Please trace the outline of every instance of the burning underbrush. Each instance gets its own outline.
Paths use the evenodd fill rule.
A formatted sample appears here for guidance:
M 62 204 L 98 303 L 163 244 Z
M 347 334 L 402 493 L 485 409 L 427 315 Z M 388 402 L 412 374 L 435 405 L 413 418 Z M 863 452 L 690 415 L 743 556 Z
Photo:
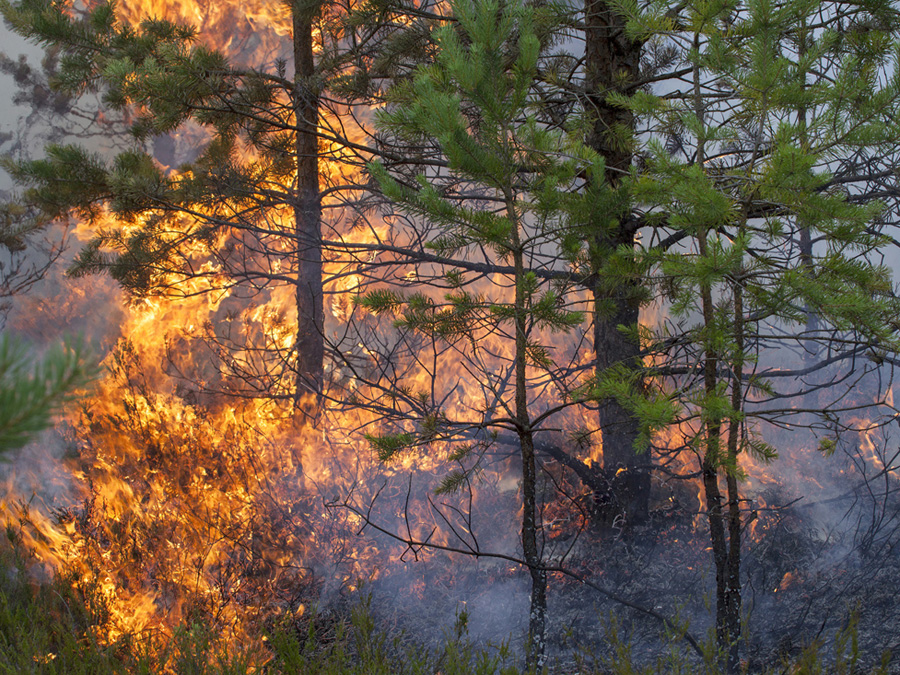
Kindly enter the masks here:
M 147 350 L 147 337 L 141 334 L 143 351 L 128 339 L 120 339 L 104 363 L 108 374 L 53 433 L 27 449 L 16 459 L 2 508 L 12 548 L 24 561 L 17 574 L 31 583 L 65 583 L 103 609 L 92 616 L 91 639 L 111 649 L 124 640 L 145 640 L 148 658 L 178 635 L 179 626 L 205 625 L 229 654 L 263 662 L 272 657 L 264 636 L 274 625 L 303 625 L 305 615 L 338 615 L 364 592 L 385 600 L 371 610 L 382 626 L 401 625 L 433 635 L 436 645 L 453 620 L 446 615 L 466 597 L 475 609 L 472 625 L 485 624 L 492 639 L 507 639 L 524 598 L 519 567 L 510 560 L 482 562 L 463 556 L 454 565 L 432 555 L 429 546 L 408 546 L 397 533 L 417 533 L 431 544 L 455 544 L 450 534 L 439 529 L 461 514 L 456 497 L 446 496 L 439 501 L 449 516 L 429 507 L 427 496 L 440 477 L 438 461 L 421 462 L 414 481 L 409 476 L 411 458 L 391 468 L 380 465 L 363 437 L 351 438 L 347 430 L 366 425 L 356 410 L 326 412 L 315 429 L 275 402 L 214 397 L 169 376 L 168 347 Z M 480 508 L 467 511 L 464 518 L 490 518 L 495 525 L 509 521 L 490 537 L 492 546 L 514 537 L 515 484 L 496 471 L 479 480 Z M 60 456 L 36 465 L 43 446 L 61 447 Z M 509 452 L 491 460 L 507 466 Z
M 412 335 L 403 351 L 389 341 L 379 345 L 393 360 L 357 343 L 337 369 L 315 420 L 300 414 L 282 385 L 297 316 L 284 308 L 285 292 L 258 293 L 252 302 L 225 291 L 172 299 L 140 299 L 123 306 L 105 285 L 61 282 L 10 317 L 20 333 L 39 337 L 54 310 L 82 324 L 91 297 L 111 298 L 122 328 L 108 330 L 104 377 L 48 437 L 24 450 L 14 463 L 2 508 L 12 550 L 21 556 L 9 578 L 53 605 L 51 616 L 61 617 L 67 606 L 87 608 L 68 629 L 117 665 L 139 652 L 151 671 L 189 672 L 184 664 L 234 663 L 237 672 L 290 672 L 291 649 L 334 656 L 346 672 L 359 653 L 379 654 L 385 673 L 410 665 L 409 649 L 423 656 L 425 672 L 454 672 L 445 663 L 457 660 L 460 673 L 479 660 L 520 669 L 528 628 L 528 576 L 520 551 L 521 475 L 517 442 L 508 432 L 463 438 L 468 454 L 442 436 L 453 421 L 486 407 L 491 384 L 453 370 L 454 352 Z M 548 655 L 556 672 L 612 673 L 624 663 L 688 673 L 711 659 L 715 577 L 698 453 L 690 441 L 698 434 L 687 422 L 653 437 L 654 471 L 649 519 L 638 526 L 610 512 L 602 463 L 602 442 L 580 432 L 595 410 L 573 405 L 555 433 L 545 435 L 538 458 L 542 553 L 549 572 Z M 744 615 L 743 662 L 750 673 L 781 669 L 813 652 L 826 664 L 838 663 L 840 647 L 831 637 L 852 625 L 860 665 L 876 664 L 897 635 L 900 524 L 895 443 L 888 427 L 854 416 L 821 454 L 814 434 L 786 429 L 770 435 L 781 456 L 771 464 L 741 457 Z M 421 432 L 427 425 L 395 414 L 411 400 L 424 407 L 426 387 L 442 392 L 443 416 L 430 417 L 429 442 L 387 453 L 389 440 Z M 334 288 L 335 319 L 350 322 L 375 345 L 379 318 L 362 314 L 352 300 L 356 281 Z M 376 372 L 385 362 L 410 376 L 400 389 L 384 392 L 360 375 L 364 366 Z M 35 646 L 35 664 L 60 651 Z M 242 340 L 266 349 L 221 350 Z M 506 362 L 485 339 L 480 346 L 501 365 Z M 39 461 L 41 447 L 61 449 L 52 459 Z M 69 599 L 56 606 L 47 589 Z M 269 397 L 251 395 L 258 386 L 268 387 Z M 384 428 L 402 430 L 393 436 L 378 435 Z
M 56 469 L 75 478 L 57 495 L 4 501 L 9 542 L 23 557 L 13 577 L 37 585 L 62 584 L 89 606 L 86 634 L 97 648 L 112 653 L 134 643 L 159 668 L 179 672 L 174 654 L 206 629 L 204 658 L 250 664 L 280 663 L 278 640 L 313 639 L 318 649 L 347 639 L 351 616 L 387 654 L 445 652 L 448 637 L 464 632 L 467 645 L 494 645 L 493 657 L 506 663 L 502 643 L 518 652 L 527 626 L 528 579 L 515 558 L 516 487 L 509 483 L 508 453 L 498 449 L 492 460 L 497 470 L 482 472 L 463 502 L 432 492 L 442 475 L 437 462 L 386 468 L 374 461 L 374 450 L 342 433 L 350 425 L 337 423 L 329 434 L 298 424 L 272 404 L 201 403 L 147 364 L 128 341 L 121 341 L 107 361 L 108 374 L 97 391 L 59 428 L 66 452 Z M 835 497 L 798 499 L 790 487 L 774 483 L 745 502 L 746 666 L 755 673 L 804 656 L 814 644 L 825 664 L 837 658 L 831 636 L 852 624 L 860 664 L 875 664 L 895 637 L 900 510 L 891 473 L 859 461 L 859 452 L 874 452 L 863 443 L 831 459 L 828 470 L 846 489 Z M 687 664 L 702 660 L 684 636 L 702 646 L 712 625 L 710 589 L 715 581 L 703 521 L 697 518 L 697 483 L 691 478 L 658 477 L 650 522 L 627 532 L 592 518 L 593 499 L 548 458 L 544 482 L 547 547 L 557 552 L 558 570 L 551 573 L 549 650 L 558 672 L 616 672 L 609 664 L 626 657 L 636 664 L 653 665 L 665 652 Z M 881 455 L 889 455 L 890 440 L 883 439 Z M 559 496 L 574 493 L 577 508 Z

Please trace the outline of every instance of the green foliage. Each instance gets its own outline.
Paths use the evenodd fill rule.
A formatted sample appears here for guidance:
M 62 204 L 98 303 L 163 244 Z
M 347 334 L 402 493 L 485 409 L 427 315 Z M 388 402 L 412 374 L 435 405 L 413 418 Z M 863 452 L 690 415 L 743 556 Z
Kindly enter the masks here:
M 50 0 L 1 1 L 0 12 L 18 33 L 53 50 L 60 58 L 55 86 L 73 94 L 99 90 L 105 105 L 128 118 L 134 146 L 110 158 L 74 145 L 46 147 L 45 160 L 4 162 L 6 167 L 24 190 L 17 200 L 31 209 L 19 218 L 32 226 L 73 215 L 102 225 L 80 254 L 72 270 L 76 275 L 108 271 L 129 291 L 137 295 L 177 293 L 177 279 L 207 275 L 218 282 L 231 275 L 239 276 L 246 268 L 225 266 L 221 258 L 204 273 L 197 273 L 229 227 L 253 227 L 278 205 L 287 203 L 296 168 L 291 100 L 294 84 L 279 75 L 234 67 L 222 53 L 195 43 L 195 29 L 154 18 L 133 27 L 119 20 L 114 2 L 95 3 L 84 13 L 70 11 L 69 3 Z M 160 167 L 146 149 L 154 138 L 174 131 L 191 122 L 208 134 L 195 161 L 182 167 Z M 265 226 L 272 229 L 271 216 Z
M 75 146 L 50 145 L 45 149 L 46 159 L 30 161 L 14 161 L 8 158 L 3 158 L 3 166 L 19 183 L 32 186 L 24 193 L 24 200 L 39 209 L 43 219 L 50 220 L 66 216 L 71 212 L 81 217 L 94 218 L 100 214 L 99 202 L 109 194 L 108 173 L 104 163 L 96 154 Z
M 380 461 L 387 462 L 394 458 L 398 454 L 409 449 L 415 445 L 417 441 L 416 435 L 408 432 L 401 432 L 401 433 L 378 435 L 366 433 L 365 437 L 371 447 L 376 453 Z
M 275 657 L 271 665 L 276 673 L 309 673 L 313 675 L 423 675 L 439 672 L 448 675 L 515 675 L 521 673 L 507 645 L 476 647 L 468 636 L 465 613 L 458 616 L 455 630 L 446 635 L 442 645 L 431 651 L 423 650 L 412 636 L 386 634 L 377 627 L 370 599 L 363 597 L 350 611 L 349 615 L 325 631 L 316 615 L 304 620 L 306 627 L 305 633 L 287 623 L 270 633 L 268 642 Z
M 411 83 L 397 85 L 392 92 L 393 106 L 378 112 L 378 126 L 398 137 L 435 139 L 447 160 L 451 176 L 472 186 L 487 197 L 505 203 L 503 211 L 463 203 L 423 174 L 414 187 L 400 182 L 377 162 L 368 167 L 383 191 L 399 208 L 441 228 L 425 245 L 443 257 L 455 257 L 481 246 L 494 252 L 499 263 L 540 248 L 560 250 L 564 259 L 578 260 L 584 240 L 578 233 L 602 190 L 603 162 L 573 134 L 545 129 L 535 122 L 540 102 L 531 96 L 542 42 L 534 31 L 535 24 L 547 25 L 546 10 L 488 3 L 459 2 L 453 5 L 456 24 L 442 27 L 434 36 L 438 49 L 435 64 L 420 67 Z M 564 332 L 585 322 L 583 312 L 565 310 L 564 289 L 541 289 L 542 283 L 530 272 L 514 279 L 523 294 L 524 306 L 458 290 L 446 295 L 444 307 L 421 293 L 405 298 L 389 290 L 375 289 L 358 301 L 375 314 L 387 311 L 402 315 L 396 325 L 450 340 L 475 333 L 481 328 L 515 322 L 524 309 L 530 327 Z M 552 367 L 547 347 L 533 342 L 528 348 L 531 363 L 538 367 Z M 596 192 L 583 195 L 571 189 L 579 175 L 592 175 Z M 461 286 L 461 272 L 453 269 L 446 274 L 452 286 Z M 523 227 L 537 230 L 527 244 L 521 241 Z
M 384 313 L 396 313 L 398 309 L 402 307 L 405 301 L 403 297 L 396 292 L 390 289 L 376 289 L 363 296 L 354 296 L 354 303 L 363 308 L 376 315 Z
M 671 408 L 663 407 L 657 389 L 631 377 L 632 389 L 614 381 L 621 373 L 611 373 L 594 394 L 613 396 L 642 421 L 643 436 L 670 423 L 697 419 L 696 446 L 702 446 L 709 428 L 735 423 L 742 432 L 738 448 L 771 460 L 775 450 L 756 438 L 743 409 L 748 396 L 775 394 L 774 384 L 753 375 L 739 383 L 741 404 L 733 405 L 734 373 L 757 362 L 757 354 L 790 342 L 790 338 L 769 337 L 751 347 L 748 337 L 764 326 L 775 325 L 786 334 L 801 334 L 809 321 L 845 339 L 895 352 L 900 346 L 893 318 L 900 310 L 889 272 L 878 261 L 886 242 L 880 231 L 883 205 L 872 199 L 855 199 L 832 184 L 835 158 L 852 156 L 864 146 L 866 155 L 890 157 L 900 138 L 891 112 L 900 100 L 897 78 L 890 76 L 899 25 L 897 13 L 876 3 L 860 8 L 860 17 L 878 15 L 863 37 L 829 27 L 800 45 L 808 23 L 815 23 L 821 3 L 777 5 L 761 0 L 737 12 L 730 3 L 689 3 L 678 8 L 679 29 L 697 41 L 684 55 L 694 85 L 678 95 L 648 90 L 614 97 L 615 104 L 631 110 L 648 130 L 637 149 L 644 161 L 633 169 L 626 186 L 652 227 L 678 244 L 639 250 L 637 267 L 646 269 L 648 287 L 657 289 L 672 320 L 641 339 L 655 365 L 645 375 L 669 380 L 664 387 L 672 393 Z M 656 31 L 673 29 L 673 15 L 661 5 L 645 8 L 623 1 L 615 5 L 629 18 L 629 31 L 650 40 Z M 729 93 L 725 103 L 703 89 L 712 82 Z M 804 232 L 814 244 L 806 252 L 795 249 Z M 700 376 L 705 361 L 715 372 L 712 382 Z M 738 321 L 733 307 L 738 293 L 743 307 Z M 829 78 L 812 77 L 811 72 L 829 72 Z
M 456 493 L 462 489 L 467 483 L 469 472 L 461 469 L 455 469 L 450 471 L 447 475 L 442 478 L 439 484 L 434 491 L 436 495 L 444 495 Z
M 20 447 L 49 426 L 53 416 L 66 403 L 71 400 L 76 389 L 87 385 L 97 372 L 91 364 L 84 345 L 79 341 L 50 348 L 39 360 L 35 360 L 26 350 L 7 335 L 1 335 L 0 340 L 0 453 Z
M 819 439 L 818 448 L 826 457 L 831 457 L 837 449 L 837 443 L 834 438 L 827 437 Z
M 669 427 L 677 420 L 682 407 L 676 395 L 659 389 L 653 390 L 646 384 L 647 374 L 621 363 L 609 368 L 580 392 L 581 396 L 594 400 L 614 399 L 639 421 L 639 433 L 635 440 L 634 451 L 645 452 L 654 434 Z

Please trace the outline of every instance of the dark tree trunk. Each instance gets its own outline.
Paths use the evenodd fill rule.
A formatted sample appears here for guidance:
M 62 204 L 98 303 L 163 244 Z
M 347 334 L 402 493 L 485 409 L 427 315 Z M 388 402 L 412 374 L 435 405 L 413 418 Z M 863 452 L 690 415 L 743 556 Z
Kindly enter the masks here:
M 518 232 L 518 221 L 513 200 L 510 195 L 506 195 L 507 211 L 515 225 L 513 236 L 515 249 L 513 254 L 515 271 L 515 401 L 516 429 L 521 450 L 523 507 L 521 535 L 524 561 L 528 567 L 532 582 L 527 659 L 527 666 L 539 672 L 544 666 L 546 647 L 547 575 L 543 565 L 543 557 L 539 538 L 541 523 L 537 500 L 537 467 L 535 451 L 534 434 L 528 411 L 528 398 L 526 360 L 528 325 L 526 302 L 524 256 Z
M 724 425 L 722 419 L 710 419 L 706 425 L 706 446 L 702 466 L 702 473 L 713 556 L 716 572 L 716 643 L 726 660 L 726 673 L 737 673 L 741 627 L 742 600 L 740 575 L 741 559 L 741 528 L 740 501 L 736 475 L 740 428 L 738 419 L 733 416 L 728 425 L 727 444 L 723 444 L 722 434 Z M 734 282 L 734 334 L 737 350 L 732 376 L 731 405 L 735 413 L 742 408 L 743 394 L 742 382 L 743 372 L 742 354 L 744 345 L 743 300 L 741 282 Z M 707 395 L 714 396 L 718 388 L 718 369 L 721 364 L 719 354 L 708 344 L 704 359 L 704 388 Z M 704 324 L 708 331 L 715 323 L 715 310 L 711 286 L 705 285 L 700 288 Z M 704 257 L 708 254 L 706 235 L 702 232 L 698 237 L 699 254 Z M 722 495 L 719 485 L 719 469 L 724 469 L 726 485 L 726 497 Z M 734 277 L 740 279 L 740 270 Z
M 519 431 L 523 466 L 523 505 L 522 536 L 524 559 L 529 568 L 532 584 L 529 623 L 528 665 L 539 671 L 544 665 L 546 649 L 547 575 L 543 567 L 543 562 L 538 539 L 538 533 L 540 528 L 537 501 L 536 463 L 532 433 L 527 416 L 519 421 L 526 425 Z
M 585 0 L 586 39 L 586 93 L 588 113 L 594 118 L 588 144 L 605 158 L 607 179 L 612 186 L 618 186 L 633 160 L 630 142 L 622 139 L 635 127 L 631 112 L 607 103 L 608 94 L 615 91 L 628 91 L 630 84 L 638 79 L 642 43 L 631 40 L 625 33 L 624 21 L 605 0 Z M 624 198 L 617 226 L 611 229 L 598 223 L 592 244 L 594 272 L 599 272 L 600 282 L 594 290 L 594 343 L 598 376 L 614 364 L 636 365 L 640 346 L 618 331 L 618 325 L 632 326 L 637 323 L 639 310 L 639 281 L 618 279 L 615 283 L 604 283 L 602 269 L 609 257 L 621 246 L 634 246 L 636 232 L 626 223 L 630 205 Z M 616 401 L 600 401 L 599 417 L 603 446 L 603 471 L 611 486 L 609 503 L 602 511 L 614 516 L 624 513 L 628 523 L 639 523 L 646 520 L 649 511 L 650 453 L 637 454 L 633 446 L 638 433 L 636 420 Z
M 716 572 L 716 644 L 726 660 L 726 672 L 732 673 L 737 671 L 739 664 L 739 642 L 741 631 L 741 615 L 742 603 L 740 579 L 740 551 L 741 545 L 739 503 L 736 478 L 730 473 L 726 475 L 728 506 L 727 510 L 719 486 L 715 444 L 721 440 L 718 436 L 713 436 L 707 440 L 714 444 L 707 450 L 702 469 L 704 489 L 706 497 L 712 549 Z M 708 433 L 715 433 L 714 429 L 708 429 Z
M 729 545 L 726 563 L 724 596 L 722 600 L 725 606 L 724 615 L 728 655 L 728 672 L 736 672 L 739 664 L 738 641 L 741 631 L 742 594 L 740 573 L 741 567 L 742 522 L 740 511 L 740 500 L 736 475 L 738 456 L 741 450 L 740 438 L 741 432 L 740 423 L 736 415 L 729 423 L 728 450 L 726 480 L 728 499 L 728 527 Z M 731 405 L 735 413 L 743 408 L 743 371 L 744 325 L 743 291 L 740 279 L 742 273 L 739 269 L 733 288 L 734 320 L 734 335 L 737 352 L 733 368 L 732 395 Z
M 308 412 L 315 409 L 317 396 L 321 391 L 323 383 L 324 351 L 324 324 L 321 237 L 321 207 L 319 185 L 318 146 L 317 130 L 319 101 L 314 82 L 315 66 L 313 51 L 313 23 L 310 11 L 295 4 L 293 11 L 293 38 L 295 65 L 293 100 L 296 127 L 295 144 L 297 176 L 294 197 L 294 208 L 296 247 L 296 288 L 295 295 L 298 314 L 298 326 L 296 340 L 296 362 L 295 407 Z

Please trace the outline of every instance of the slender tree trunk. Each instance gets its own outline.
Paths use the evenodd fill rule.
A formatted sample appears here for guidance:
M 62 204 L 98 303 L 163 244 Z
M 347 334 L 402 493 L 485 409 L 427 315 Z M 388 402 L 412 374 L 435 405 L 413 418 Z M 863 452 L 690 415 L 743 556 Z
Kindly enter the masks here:
M 799 251 L 801 264 L 813 275 L 813 245 L 810 224 L 801 219 L 799 226 Z M 800 107 L 798 114 L 798 123 L 801 148 L 802 152 L 809 152 L 809 146 L 807 120 L 807 109 L 805 104 Z M 806 17 L 802 17 L 799 35 L 798 56 L 801 61 L 806 56 L 808 51 L 807 37 L 808 33 Z M 806 331 L 814 335 L 818 330 L 818 321 L 815 313 L 806 305 L 807 317 Z M 807 363 L 814 364 L 819 359 L 815 343 L 810 342 L 806 354 Z M 807 90 L 807 73 L 803 70 L 800 74 L 802 90 Z
M 618 186 L 632 163 L 632 150 L 628 141 L 621 138 L 634 128 L 634 117 L 628 110 L 607 103 L 608 94 L 615 91 L 628 91 L 629 84 L 638 79 L 642 43 L 631 40 L 626 34 L 624 21 L 605 0 L 585 0 L 586 42 L 586 92 L 588 113 L 594 119 L 588 144 L 605 158 L 607 179 L 612 186 Z M 615 401 L 600 401 L 599 421 L 602 432 L 604 473 L 612 487 L 612 515 L 624 514 L 630 523 L 646 521 L 649 509 L 650 476 L 650 455 L 635 453 L 634 442 L 638 435 L 637 420 Z M 619 325 L 632 326 L 637 323 L 639 312 L 639 280 L 617 280 L 616 284 L 605 284 L 601 281 L 594 289 L 594 342 L 598 376 L 616 363 L 636 365 L 640 346 L 618 331 Z M 592 244 L 593 272 L 600 272 L 608 258 L 621 246 L 634 246 L 636 232 L 625 222 L 631 205 L 624 198 L 617 226 L 613 228 L 598 222 Z
M 717 645 L 722 649 L 729 644 L 727 626 L 727 583 L 729 550 L 723 499 L 719 484 L 719 468 L 723 465 L 722 430 L 722 419 L 712 418 L 706 421 L 705 449 L 701 470 L 707 505 L 707 511 L 713 555 L 716 572 L 716 627 Z M 703 370 L 705 395 L 712 397 L 717 393 L 719 359 L 709 335 L 705 335 L 704 361 Z M 713 330 L 715 325 L 715 309 L 710 284 L 702 284 L 701 289 L 701 303 L 704 327 L 707 332 Z M 701 231 L 698 236 L 698 249 L 701 257 L 706 257 L 708 253 L 706 233 Z
M 528 400 L 526 360 L 528 325 L 526 306 L 524 257 L 518 233 L 518 220 L 512 195 L 506 195 L 507 211 L 514 225 L 515 312 L 515 405 L 516 427 L 521 447 L 523 508 L 521 532 L 524 558 L 532 580 L 531 600 L 529 618 L 529 642 L 527 656 L 527 666 L 539 671 L 543 668 L 546 651 L 547 574 L 543 567 L 542 554 L 538 539 L 540 524 L 537 502 L 537 480 L 534 435 L 528 411 Z
M 723 601 L 725 606 L 724 616 L 728 650 L 728 672 L 736 672 L 739 665 L 738 639 L 741 633 L 742 607 L 741 578 L 740 574 L 741 566 L 742 524 L 740 510 L 740 499 L 736 475 L 738 456 L 741 450 L 740 443 L 740 423 L 737 417 L 733 417 L 729 424 L 728 448 L 726 480 L 728 500 L 728 531 L 729 545 L 725 573 L 725 584 Z M 735 356 L 733 370 L 731 407 L 735 413 L 743 408 L 743 356 L 744 344 L 743 293 L 739 271 L 733 286 Z
M 723 419 L 716 415 L 706 421 L 706 444 L 701 470 L 706 500 L 713 556 L 716 572 L 716 645 L 726 658 L 725 666 L 728 673 L 737 672 L 742 603 L 740 578 L 741 534 L 740 504 L 736 477 L 739 429 L 738 421 L 733 415 L 729 423 L 727 446 L 722 445 Z M 704 333 L 704 393 L 711 399 L 718 395 L 719 369 L 722 355 L 717 350 L 715 336 L 709 333 L 718 329 L 711 282 L 702 282 L 700 288 Z M 743 369 L 743 299 L 739 268 L 733 281 L 734 320 L 733 325 L 736 353 L 733 359 L 732 406 L 734 416 L 741 409 L 743 393 L 741 381 Z M 701 89 L 699 60 L 694 62 L 693 73 L 694 113 L 701 124 L 706 124 Z M 701 258 L 707 258 L 709 254 L 707 231 L 701 229 L 697 235 L 698 252 Z M 705 161 L 705 143 L 702 135 L 698 140 L 695 161 L 702 166 Z M 719 468 L 725 469 L 727 511 L 719 485 Z M 700 55 L 700 35 L 694 34 L 694 51 Z
M 726 660 L 726 672 L 737 672 L 739 664 L 739 640 L 741 632 L 742 595 L 740 574 L 742 537 L 741 530 L 740 499 L 736 475 L 740 433 L 739 420 L 733 416 L 728 425 L 727 445 L 723 446 L 722 437 L 723 423 L 720 418 L 709 419 L 706 424 L 706 445 L 701 471 L 707 505 L 707 511 L 716 576 L 716 642 Z M 735 356 L 732 376 L 731 405 L 735 413 L 741 409 L 743 398 L 743 301 L 741 283 L 736 280 L 733 284 Z M 716 396 L 718 388 L 719 354 L 709 345 L 710 337 L 706 336 L 707 344 L 704 357 L 704 390 L 707 396 Z M 716 319 L 711 287 L 707 283 L 700 289 L 704 325 L 707 331 L 713 329 Z M 705 257 L 708 251 L 706 233 L 698 235 L 699 253 Z M 722 495 L 719 484 L 719 468 L 725 468 L 726 496 Z
M 543 562 L 538 540 L 539 520 L 537 505 L 537 494 L 536 467 L 533 437 L 527 413 L 523 416 L 519 414 L 519 391 L 525 389 L 517 385 L 517 410 L 518 424 L 523 425 L 519 431 L 523 469 L 523 503 L 522 536 L 524 559 L 529 568 L 532 584 L 529 620 L 529 636 L 528 665 L 533 666 L 539 671 L 544 665 L 546 650 L 547 573 L 543 568 Z
M 319 186 L 318 149 L 317 129 L 319 100 L 314 82 L 315 66 L 313 51 L 313 12 L 297 3 L 292 8 L 295 72 L 293 101 L 296 128 L 295 147 L 297 174 L 294 201 L 294 209 L 296 248 L 296 284 L 295 297 L 298 313 L 298 326 L 296 340 L 296 364 L 295 407 L 308 413 L 316 407 L 315 400 L 322 389 L 324 360 L 324 323 L 321 240 L 321 206 Z

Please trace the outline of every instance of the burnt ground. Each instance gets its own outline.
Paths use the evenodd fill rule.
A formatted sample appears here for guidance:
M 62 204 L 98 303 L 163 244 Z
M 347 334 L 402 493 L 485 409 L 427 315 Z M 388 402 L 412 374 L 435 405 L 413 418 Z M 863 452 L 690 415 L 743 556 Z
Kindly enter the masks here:
M 741 655 L 751 673 L 777 667 L 817 642 L 824 662 L 834 661 L 838 634 L 854 625 L 860 664 L 865 670 L 881 662 L 885 650 L 900 654 L 900 506 L 892 488 L 873 498 L 870 490 L 849 490 L 829 501 L 829 518 L 821 519 L 822 507 L 776 489 L 765 494 L 765 507 L 747 520 L 742 571 L 747 633 Z M 687 643 L 671 637 L 672 629 L 645 610 L 670 618 L 701 642 L 709 639 L 714 619 L 714 571 L 703 521 L 695 509 L 658 508 L 651 523 L 629 534 L 589 529 L 581 533 L 565 564 L 603 591 L 561 574 L 551 576 L 549 588 L 549 648 L 555 672 L 575 673 L 583 665 L 602 671 L 603 659 L 620 658 L 625 647 L 637 664 L 650 664 L 672 650 L 695 658 Z M 362 588 L 370 596 L 379 625 L 389 634 L 405 635 L 404 641 L 434 647 L 456 634 L 461 615 L 465 615 L 467 636 L 479 645 L 507 643 L 520 650 L 527 627 L 529 582 L 525 572 L 502 560 L 425 554 L 397 566 Z M 894 658 L 889 672 L 900 673 L 900 658 Z M 848 637 L 845 653 L 852 648 Z M 621 600 L 641 608 L 627 607 Z

